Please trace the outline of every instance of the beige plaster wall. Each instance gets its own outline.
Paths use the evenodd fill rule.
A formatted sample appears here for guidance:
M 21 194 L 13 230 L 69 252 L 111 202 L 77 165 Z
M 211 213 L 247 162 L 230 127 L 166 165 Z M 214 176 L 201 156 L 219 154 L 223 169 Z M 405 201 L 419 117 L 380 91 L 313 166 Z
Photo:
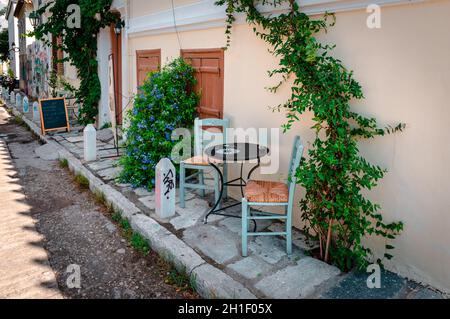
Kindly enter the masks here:
M 157 0 L 159 1 L 151 0 L 130 0 L 130 16 L 134 17 L 138 17 L 147 15 L 164 10 L 168 10 L 172 8 L 172 0 Z M 177 7 L 191 4 L 196 3 L 201 1 L 199 0 L 173 0 L 174 6 Z

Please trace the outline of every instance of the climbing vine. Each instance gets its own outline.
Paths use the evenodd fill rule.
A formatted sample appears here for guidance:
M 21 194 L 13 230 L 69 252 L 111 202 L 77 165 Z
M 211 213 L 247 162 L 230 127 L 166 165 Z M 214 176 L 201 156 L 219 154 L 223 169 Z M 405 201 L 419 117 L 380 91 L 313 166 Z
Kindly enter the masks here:
M 47 12 L 49 17 L 47 21 L 36 28 L 32 35 L 49 46 L 53 45 L 50 35 L 53 37 L 61 37 L 61 43 L 56 47 L 67 53 L 67 56 L 59 62 L 69 62 L 76 67 L 80 85 L 75 92 L 78 103 L 81 105 L 79 113 L 79 123 L 84 124 L 93 123 L 98 113 L 98 106 L 101 95 L 101 87 L 98 72 L 97 49 L 98 49 L 97 40 L 98 34 L 100 30 L 116 22 L 118 19 L 110 10 L 112 0 L 52 0 L 36 11 L 41 15 Z M 80 10 L 79 17 L 75 16 L 77 12 L 70 9 L 72 5 L 77 5 Z M 74 27 L 73 21 L 78 18 L 81 19 L 80 27 Z
M 394 257 L 389 253 L 394 247 L 388 244 L 388 239 L 394 239 L 403 229 L 403 222 L 386 223 L 379 212 L 380 206 L 371 202 L 361 192 L 375 187 L 386 171 L 379 167 L 371 164 L 359 154 L 358 140 L 402 131 L 405 125 L 401 124 L 394 127 L 379 128 L 376 119 L 362 116 L 351 109 L 350 101 L 364 99 L 361 86 L 354 78 L 352 71 L 347 70 L 340 60 L 333 57 L 330 53 L 336 46 L 320 43 L 315 36 L 320 32 L 324 32 L 335 24 L 335 15 L 325 14 L 322 18 L 312 19 L 301 11 L 295 0 L 217 0 L 216 5 L 225 6 L 228 19 L 226 31 L 229 46 L 232 27 L 236 13 L 244 13 L 248 23 L 254 26 L 254 33 L 270 45 L 273 54 L 280 59 L 278 68 L 269 72 L 269 76 L 279 75 L 283 80 L 270 90 L 274 92 L 291 77 L 293 81 L 290 98 L 275 109 L 286 111 L 287 121 L 283 127 L 285 131 L 290 130 L 305 112 L 312 112 L 316 136 L 308 155 L 296 174 L 299 184 L 304 187 L 306 194 L 300 203 L 305 233 L 319 242 L 318 257 L 327 262 L 336 264 L 343 270 L 348 270 L 356 266 L 363 268 L 374 253 L 363 245 L 362 240 L 366 235 L 377 235 L 386 239 L 386 252 L 383 259 L 390 259 Z M 277 15 L 265 15 L 258 10 L 258 5 L 286 6 L 284 13 Z

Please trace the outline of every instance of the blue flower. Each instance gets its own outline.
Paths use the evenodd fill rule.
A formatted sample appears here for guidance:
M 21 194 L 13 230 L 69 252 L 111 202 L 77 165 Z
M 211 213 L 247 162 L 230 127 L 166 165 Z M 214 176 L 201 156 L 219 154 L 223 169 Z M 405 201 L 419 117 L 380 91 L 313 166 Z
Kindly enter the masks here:
M 145 154 L 143 160 L 142 158 L 142 163 L 145 164 L 153 164 L 153 160 L 146 155 Z
M 176 128 L 171 124 L 167 124 L 165 127 L 166 130 L 172 131 Z
M 160 90 L 156 84 L 151 93 L 151 94 L 155 99 L 159 100 L 163 98 L 164 96 L 162 92 Z

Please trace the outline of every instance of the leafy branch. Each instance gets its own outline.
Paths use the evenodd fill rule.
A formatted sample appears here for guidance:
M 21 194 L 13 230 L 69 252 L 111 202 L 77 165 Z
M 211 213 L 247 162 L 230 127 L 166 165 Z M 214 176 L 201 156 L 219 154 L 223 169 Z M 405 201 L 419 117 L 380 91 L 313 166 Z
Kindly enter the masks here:
M 47 12 L 49 17 L 46 22 L 38 26 L 32 34 L 38 39 L 42 41 L 49 46 L 53 46 L 51 39 L 62 35 L 62 43 L 55 46 L 65 52 L 69 55 L 57 62 L 69 62 L 76 68 L 78 77 L 80 81 L 80 85 L 75 94 L 77 101 L 80 105 L 79 123 L 84 124 L 93 123 L 98 115 L 98 106 L 101 95 L 101 87 L 98 72 L 97 49 L 97 38 L 100 30 L 114 23 L 119 19 L 110 10 L 112 0 L 52 0 L 36 11 L 41 15 Z M 69 5 L 77 4 L 80 8 L 81 18 L 81 28 L 75 28 L 66 22 L 71 18 L 71 12 L 67 10 Z
M 271 47 L 272 54 L 280 59 L 279 67 L 269 72 L 269 76 L 281 75 L 283 80 L 269 91 L 276 93 L 280 86 L 290 77 L 294 79 L 289 99 L 272 110 L 285 110 L 287 121 L 283 127 L 285 131 L 290 130 L 306 112 L 312 112 L 316 137 L 306 159 L 296 173 L 300 184 L 305 189 L 306 193 L 300 204 L 306 234 L 319 242 L 319 258 L 327 262 L 334 263 L 343 270 L 348 270 L 355 266 L 364 267 L 372 254 L 371 250 L 363 246 L 362 239 L 369 235 L 381 236 L 392 241 L 403 229 L 403 222 L 386 223 L 379 212 L 380 207 L 363 196 L 363 190 L 369 190 L 377 186 L 378 181 L 384 177 L 385 170 L 368 162 L 360 156 L 357 141 L 361 138 L 371 138 L 399 132 L 405 128 L 404 123 L 380 129 L 375 118 L 367 118 L 351 110 L 349 102 L 364 99 L 361 85 L 354 79 L 353 72 L 346 68 L 341 61 L 330 54 L 336 45 L 322 44 L 314 36 L 321 32 L 325 32 L 336 23 L 335 15 L 326 13 L 322 18 L 312 19 L 302 12 L 295 0 L 218 0 L 215 5 L 226 6 L 227 20 L 226 36 L 229 47 L 232 28 L 237 13 L 245 13 L 247 21 L 252 26 L 255 33 Z M 277 15 L 265 15 L 258 10 L 258 5 L 267 5 L 278 6 L 286 3 L 289 9 Z M 386 249 L 390 251 L 395 247 L 386 243 Z M 387 252 L 384 257 L 389 260 L 393 256 Z

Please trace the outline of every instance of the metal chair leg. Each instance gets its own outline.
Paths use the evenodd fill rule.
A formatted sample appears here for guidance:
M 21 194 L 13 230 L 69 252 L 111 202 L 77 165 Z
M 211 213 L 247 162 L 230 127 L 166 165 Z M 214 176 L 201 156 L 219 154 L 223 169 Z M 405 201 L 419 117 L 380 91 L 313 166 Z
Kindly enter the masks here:
M 205 183 L 204 172 L 202 169 L 199 173 L 199 184 L 205 186 Z M 200 192 L 202 197 L 205 197 L 206 194 L 205 189 L 202 189 Z
M 247 199 L 244 198 L 242 201 L 242 256 L 247 258 L 248 254 L 248 203 Z
M 228 180 L 228 167 L 226 163 L 224 163 L 223 166 L 223 172 L 224 180 L 224 184 L 227 184 Z M 223 197 L 225 199 L 229 198 L 228 197 L 228 187 L 226 186 L 224 186 Z
M 292 255 L 292 218 L 289 217 L 291 214 L 288 213 L 288 217 L 286 221 L 286 239 L 287 251 L 287 255 L 290 256 Z
M 220 177 L 218 173 L 216 171 L 214 174 L 214 184 L 215 200 L 216 204 L 217 202 L 219 203 L 217 207 L 217 209 L 219 209 L 221 208 L 220 197 Z
M 186 171 L 184 163 L 181 163 L 180 166 L 180 206 L 181 208 L 185 208 L 185 185 Z

